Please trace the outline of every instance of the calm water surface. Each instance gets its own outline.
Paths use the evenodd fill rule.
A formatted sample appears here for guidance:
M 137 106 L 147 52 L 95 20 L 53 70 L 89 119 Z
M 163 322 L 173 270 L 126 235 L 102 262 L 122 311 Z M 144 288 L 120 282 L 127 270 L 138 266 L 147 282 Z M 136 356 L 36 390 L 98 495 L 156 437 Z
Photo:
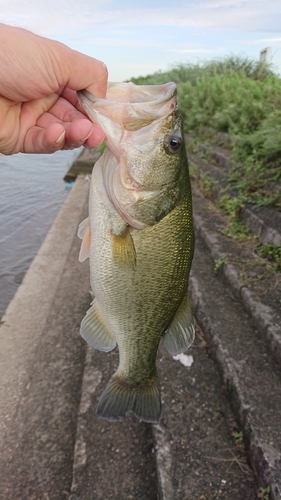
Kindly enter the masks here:
M 51 155 L 29 155 L 19 154 L 9 157 L 0 154 L 0 285 L 0 319 L 8 305 L 53 222 L 68 194 L 69 190 L 63 180 L 64 175 L 81 150 L 61 151 Z

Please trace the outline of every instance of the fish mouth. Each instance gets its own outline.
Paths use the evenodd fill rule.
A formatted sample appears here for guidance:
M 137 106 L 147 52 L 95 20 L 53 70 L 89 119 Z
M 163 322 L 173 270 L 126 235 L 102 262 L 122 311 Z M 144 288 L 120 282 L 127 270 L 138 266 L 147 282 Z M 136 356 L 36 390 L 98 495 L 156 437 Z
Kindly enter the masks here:
M 151 106 L 170 101 L 174 97 L 176 97 L 177 91 L 176 85 L 173 81 L 162 85 L 136 85 L 131 82 L 127 83 L 108 82 L 106 97 L 102 98 L 97 97 L 89 92 L 85 89 L 78 91 L 77 93 L 79 97 L 89 99 L 93 104 L 106 101 L 110 106 L 113 103 L 119 103 L 123 104 L 128 103 L 141 105 L 148 102 Z
M 106 118 L 112 122 L 117 124 L 122 125 L 123 130 L 134 131 L 143 128 L 158 119 L 163 119 L 170 114 L 176 109 L 176 96 L 177 92 L 175 83 L 171 82 L 161 85 L 146 85 L 138 86 L 131 82 L 127 83 L 108 83 L 106 98 L 101 98 L 97 97 L 85 90 L 78 91 L 77 93 L 81 104 L 86 113 L 93 122 L 98 124 L 104 129 Z M 105 130 L 105 134 L 108 135 Z
M 106 98 L 97 97 L 85 90 L 79 91 L 78 96 L 82 106 L 90 119 L 101 127 L 105 135 L 105 142 L 107 147 L 103 155 L 107 157 L 103 162 L 102 171 L 104 191 L 107 199 L 127 224 L 136 229 L 143 229 L 147 224 L 134 216 L 130 209 L 138 203 L 140 205 L 147 202 L 153 205 L 153 198 L 158 197 L 161 193 L 163 185 L 145 176 L 145 170 L 148 165 L 164 146 L 163 141 L 164 136 L 176 127 L 178 112 L 176 98 L 176 84 L 172 82 L 161 85 L 144 85 L 140 86 L 130 83 L 108 83 Z

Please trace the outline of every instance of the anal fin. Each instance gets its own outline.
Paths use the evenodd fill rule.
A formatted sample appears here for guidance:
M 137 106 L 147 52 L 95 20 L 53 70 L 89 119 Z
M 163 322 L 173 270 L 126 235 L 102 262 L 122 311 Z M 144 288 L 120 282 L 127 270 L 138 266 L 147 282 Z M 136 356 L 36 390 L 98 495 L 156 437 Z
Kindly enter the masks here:
M 195 336 L 195 332 L 194 321 L 191 309 L 189 298 L 187 293 L 186 293 L 173 319 L 168 328 L 164 334 L 163 339 L 164 345 L 168 352 L 173 356 L 175 356 L 184 352 L 189 348 L 193 341 Z
M 101 351 L 108 352 L 112 350 L 116 347 L 116 341 L 113 335 L 109 331 L 102 320 L 102 319 L 97 303 L 95 298 L 91 307 L 87 312 L 84 318 L 81 323 L 80 334 L 87 342 L 90 346 L 97 349 Z

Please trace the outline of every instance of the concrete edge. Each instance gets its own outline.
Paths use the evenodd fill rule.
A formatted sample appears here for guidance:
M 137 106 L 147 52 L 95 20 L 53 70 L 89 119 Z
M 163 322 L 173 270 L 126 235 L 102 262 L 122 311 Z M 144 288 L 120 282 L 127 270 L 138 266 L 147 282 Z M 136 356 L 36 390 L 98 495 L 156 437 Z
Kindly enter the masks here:
M 266 224 L 263 219 L 253 212 L 249 204 L 241 209 L 239 214 L 240 218 L 245 225 L 247 227 L 257 236 L 260 242 L 264 245 L 268 244 L 273 243 L 281 245 L 281 225 L 279 232 L 277 227 L 277 229 Z
M 218 166 L 226 171 L 230 169 L 231 165 L 231 161 L 230 154 L 227 150 L 219 151 L 219 146 L 213 147 L 205 144 L 201 142 L 198 142 L 197 145 L 198 146 L 198 150 L 204 153 L 205 153 L 209 152 L 210 154 L 211 159 L 215 161 Z M 187 134 L 185 136 L 187 145 L 192 139 L 192 137 Z
M 76 182 L 54 222 L 15 295 L 8 307 L 2 319 L 0 330 L 0 446 L 7 428 L 16 411 L 19 398 L 23 388 L 27 382 L 26 377 L 28 364 L 30 359 L 44 328 L 52 302 L 54 298 L 73 240 L 73 236 L 76 232 L 82 216 L 82 212 L 88 199 L 89 183 L 85 178 L 79 177 Z
M 174 496 L 175 492 L 172 483 L 171 473 L 170 473 L 172 462 L 169 440 L 166 430 L 162 424 L 156 424 L 152 426 L 153 436 L 155 444 L 156 460 L 157 475 L 158 487 L 158 500 L 171 500 Z
M 84 148 L 76 160 L 72 164 L 67 172 L 64 177 L 64 181 L 70 183 L 74 182 L 78 175 L 91 175 L 93 167 L 97 160 L 99 159 L 100 155 L 98 148 L 90 149 L 86 149 Z

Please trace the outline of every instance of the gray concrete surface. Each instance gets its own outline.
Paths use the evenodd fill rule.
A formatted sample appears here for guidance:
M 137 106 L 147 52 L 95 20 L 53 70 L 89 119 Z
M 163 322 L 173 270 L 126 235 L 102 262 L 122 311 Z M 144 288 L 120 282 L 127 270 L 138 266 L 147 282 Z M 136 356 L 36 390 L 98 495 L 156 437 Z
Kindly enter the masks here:
M 128 500 L 132 499 L 145 500 L 156 500 L 157 492 L 157 480 L 154 447 L 151 425 L 139 422 L 134 416 L 128 416 L 121 422 L 111 422 L 98 418 L 95 413 L 100 395 L 118 364 L 118 351 L 103 353 L 88 347 L 83 380 L 82 395 L 78 416 L 73 468 L 73 476 L 69 500 Z
M 195 315 L 207 341 L 213 358 L 219 367 L 229 400 L 239 428 L 241 429 L 251 463 L 256 473 L 260 486 L 265 487 L 270 485 L 272 494 L 271 498 L 276 500 L 281 498 L 281 469 L 280 410 L 281 406 L 280 387 L 280 370 L 272 360 L 268 350 L 264 334 L 258 330 L 253 322 L 243 308 L 212 270 L 213 262 L 209 255 L 206 255 L 204 246 L 198 238 L 197 243 L 197 257 L 194 262 L 190 283 L 192 299 Z
M 194 223 L 197 230 L 197 234 L 202 238 L 206 247 L 214 262 L 222 261 L 222 265 L 221 269 L 225 279 L 231 289 L 234 296 L 241 301 L 244 307 L 256 324 L 257 327 L 266 338 L 268 342 L 268 346 L 276 360 L 281 366 L 281 313 L 278 288 L 278 277 L 274 283 L 274 279 L 268 280 L 268 283 L 259 283 L 259 279 L 253 274 L 253 284 L 249 279 L 247 286 L 243 266 L 244 261 L 253 261 L 253 248 L 248 249 L 244 246 L 234 240 L 227 238 L 221 234 L 221 230 L 227 229 L 225 222 L 198 190 L 194 188 L 193 193 L 194 217 Z
M 85 351 L 85 346 L 79 335 L 79 324 L 89 303 L 89 288 L 88 267 L 78 263 L 79 241 L 76 235 L 78 225 L 86 215 L 89 181 L 79 178 L 66 201 L 4 316 L 0 329 L 0 420 L 1 424 L 0 461 L 0 500 L 33 499 L 50 498 L 55 499 L 64 498 L 63 491 L 70 488 L 72 473 L 72 460 L 76 428 L 76 421 L 81 389 Z

